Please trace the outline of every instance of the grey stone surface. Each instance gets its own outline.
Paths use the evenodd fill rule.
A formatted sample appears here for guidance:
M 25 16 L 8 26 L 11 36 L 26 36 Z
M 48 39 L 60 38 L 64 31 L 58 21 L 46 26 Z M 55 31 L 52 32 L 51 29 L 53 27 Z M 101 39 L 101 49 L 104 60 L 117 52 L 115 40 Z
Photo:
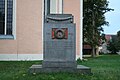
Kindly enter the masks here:
M 72 68 L 76 68 L 77 64 L 76 66 L 76 62 L 73 62 L 69 61 L 71 62 L 67 62 L 59 61 L 61 62 L 57 61 L 56 62 L 52 61 L 46 61 L 44 62 L 43 60 L 43 67 L 50 68 L 48 67 L 53 67 L 60 68 L 61 67 L 70 68 L 74 67 Z
M 48 14 L 46 17 L 45 22 L 48 23 L 46 22 L 53 23 L 73 23 L 74 19 L 73 21 L 73 15 L 71 14 Z
M 81 65 L 78 65 L 77 68 L 61 68 L 63 67 L 58 68 L 54 67 L 55 68 L 51 67 L 53 68 L 45 68 L 41 66 L 43 65 L 32 65 L 29 69 L 29 73 L 46 73 L 59 72 L 65 72 L 76 73 L 87 74 L 91 74 L 91 68 Z
M 70 23 L 63 24 L 59 23 L 45 23 L 44 30 L 44 54 L 43 67 L 77 67 L 76 62 L 76 50 L 75 46 L 76 47 L 75 43 L 76 39 L 75 34 L 76 36 L 75 25 L 76 24 Z M 68 38 L 66 39 L 52 39 L 52 29 L 55 28 L 59 29 L 66 28 L 68 29 Z

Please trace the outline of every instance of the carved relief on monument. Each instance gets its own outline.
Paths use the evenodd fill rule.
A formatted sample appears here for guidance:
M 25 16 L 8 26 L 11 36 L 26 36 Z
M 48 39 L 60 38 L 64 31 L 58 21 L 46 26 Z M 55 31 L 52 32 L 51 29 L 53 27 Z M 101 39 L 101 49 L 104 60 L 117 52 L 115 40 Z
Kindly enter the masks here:
M 52 28 L 52 39 L 68 39 L 68 28 Z

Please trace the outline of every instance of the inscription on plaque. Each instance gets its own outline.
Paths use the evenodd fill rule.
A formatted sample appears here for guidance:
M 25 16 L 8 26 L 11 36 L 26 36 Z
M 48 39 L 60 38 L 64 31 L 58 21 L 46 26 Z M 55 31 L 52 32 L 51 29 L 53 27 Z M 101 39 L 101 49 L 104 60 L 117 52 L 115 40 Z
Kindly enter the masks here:
M 75 24 L 67 23 L 69 24 L 65 24 L 55 23 L 57 24 L 46 23 L 44 29 L 44 57 L 43 66 L 46 67 L 76 67 L 76 63 L 75 59 L 76 55 L 75 56 L 76 51 L 75 46 L 76 46 L 75 43 L 76 39 L 75 34 L 76 33 L 75 30 Z

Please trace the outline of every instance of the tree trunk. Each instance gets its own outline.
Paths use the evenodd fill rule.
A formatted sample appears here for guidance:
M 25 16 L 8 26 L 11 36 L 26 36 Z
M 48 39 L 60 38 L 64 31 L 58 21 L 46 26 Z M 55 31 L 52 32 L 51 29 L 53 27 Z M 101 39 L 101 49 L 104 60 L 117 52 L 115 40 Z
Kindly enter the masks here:
M 99 47 L 97 45 L 96 50 L 96 56 L 99 56 Z
M 96 56 L 99 56 L 99 50 L 97 48 L 96 52 Z
M 96 57 L 95 52 L 95 47 L 92 47 L 92 54 L 91 52 L 92 57 Z
M 93 30 L 93 34 L 92 35 L 93 41 L 92 45 L 94 45 L 95 35 L 94 37 L 95 33 L 95 16 L 94 12 L 92 12 L 92 16 L 93 18 L 92 22 Z M 96 47 L 92 46 L 92 55 L 91 53 L 92 57 L 95 57 L 96 56 L 95 51 L 96 53 L 95 48 Z

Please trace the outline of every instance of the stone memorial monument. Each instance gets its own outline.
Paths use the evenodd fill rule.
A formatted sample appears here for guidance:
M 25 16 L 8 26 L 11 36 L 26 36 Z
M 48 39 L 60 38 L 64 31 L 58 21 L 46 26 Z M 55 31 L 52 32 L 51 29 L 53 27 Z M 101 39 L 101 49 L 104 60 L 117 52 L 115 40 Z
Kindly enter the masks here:
M 57 69 L 61 68 L 65 69 L 66 68 L 76 68 L 77 64 L 76 66 L 76 59 L 75 61 L 76 57 L 75 59 L 76 54 L 74 53 L 76 53 L 75 49 L 76 51 L 75 45 L 76 47 L 75 42 L 76 41 L 75 34 L 76 36 L 75 28 L 75 24 L 73 22 L 73 16 L 69 14 L 50 14 L 52 15 L 48 15 L 46 21 L 44 28 L 44 54 L 43 67 L 48 68 L 59 68 Z
M 72 14 L 48 14 L 45 16 L 44 27 L 44 31 L 43 29 L 44 35 L 44 49 L 43 60 L 42 65 L 32 65 L 29 70 L 30 73 L 41 73 L 58 72 L 73 72 L 86 73 L 90 73 L 91 71 L 92 70 L 88 67 L 83 66 L 81 65 L 77 65 L 76 60 L 76 24 L 74 22 L 74 18 Z
M 31 67 L 30 68 L 30 73 L 39 73 L 39 72 L 41 73 L 46 72 L 44 73 L 49 72 L 73 72 L 86 73 L 90 73 L 90 68 L 84 66 L 78 65 L 77 66 L 76 59 L 76 30 L 75 23 L 73 21 L 73 16 L 70 14 L 49 14 L 51 15 L 47 15 L 44 26 L 44 57 L 42 65 L 34 65 Z

